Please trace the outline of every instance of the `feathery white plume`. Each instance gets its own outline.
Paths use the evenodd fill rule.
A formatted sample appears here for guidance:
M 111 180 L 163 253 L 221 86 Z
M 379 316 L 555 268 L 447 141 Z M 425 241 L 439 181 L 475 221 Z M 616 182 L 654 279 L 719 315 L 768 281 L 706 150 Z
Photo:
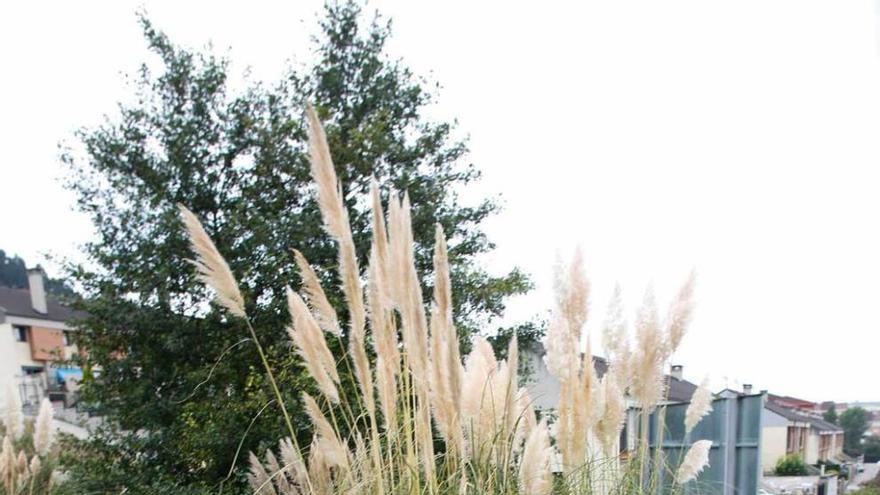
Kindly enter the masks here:
M 34 455 L 31 459 L 29 467 L 29 470 L 32 476 L 38 476 L 42 468 L 42 464 L 40 459 L 38 455 Z
M 666 320 L 666 352 L 668 356 L 675 352 L 678 348 L 685 334 L 692 315 L 694 304 L 693 299 L 693 295 L 696 278 L 695 272 L 691 272 L 688 278 L 679 291 L 669 308 Z
M 44 398 L 41 404 L 34 428 L 33 443 L 35 451 L 41 455 L 45 455 L 49 450 L 54 439 L 54 429 L 52 423 L 54 410 L 48 398 Z
M 693 395 L 685 415 L 685 427 L 686 433 L 690 433 L 703 417 L 709 414 L 712 410 L 712 394 L 708 387 L 708 378 L 705 378 Z
M 17 457 L 11 440 L 10 435 L 6 435 L 3 440 L 2 451 L 0 451 L 0 477 L 7 493 L 13 493 L 17 476 Z
M 442 227 L 438 224 L 435 231 L 434 267 L 435 271 L 434 306 L 430 323 L 431 335 L 431 400 L 437 424 L 446 441 L 458 447 L 463 447 L 459 424 L 459 414 L 462 374 L 458 337 L 452 321 L 452 301 L 447 249 Z
M 342 467 L 348 465 L 348 452 L 338 436 L 336 431 L 331 424 L 326 418 L 315 400 L 308 393 L 303 393 L 303 398 L 306 407 L 306 411 L 313 423 L 317 436 L 317 446 L 323 450 L 324 459 L 330 467 Z
M 334 359 L 328 347 L 323 334 L 301 297 L 288 287 L 287 291 L 288 307 L 292 317 L 292 327 L 288 328 L 288 334 L 293 341 L 309 372 L 318 385 L 323 394 L 334 403 L 339 403 L 339 396 L 335 384 L 339 384 L 339 378 Z
M 560 380 L 570 379 L 577 367 L 578 359 L 578 337 L 571 331 L 568 320 L 560 315 L 554 314 L 551 319 L 544 343 L 546 351 L 544 361 L 550 373 Z
M 5 407 L 3 421 L 7 436 L 11 436 L 14 439 L 18 439 L 23 432 L 23 414 L 21 406 L 19 391 L 12 380 L 7 382 L 6 390 Z
M 554 283 L 554 288 L 556 295 L 557 308 L 561 315 L 568 319 L 570 330 L 579 336 L 587 319 L 590 286 L 585 272 L 582 253 L 578 247 L 564 275 L 562 267 L 557 267 Z
M 609 367 L 614 369 L 616 376 L 617 382 L 621 389 L 625 389 L 630 384 L 631 370 L 631 347 L 627 333 L 627 325 L 623 313 L 623 306 L 620 286 L 616 284 L 608 306 L 605 319 L 603 324 L 602 343 L 609 361 Z
M 648 288 L 638 315 L 636 323 L 636 348 L 634 354 L 632 381 L 632 393 L 645 411 L 649 411 L 663 398 L 665 391 L 663 379 L 664 352 L 663 337 L 660 331 L 653 290 Z
M 279 451 L 286 470 L 291 473 L 294 482 L 299 486 L 303 493 L 308 493 L 306 490 L 309 484 L 308 473 L 303 457 L 297 448 L 295 448 L 290 438 L 286 438 L 279 441 Z
M 250 451 L 249 456 L 249 460 L 250 468 L 247 477 L 254 494 L 276 495 L 274 488 L 269 475 L 262 464 L 254 453 Z
M 522 493 L 530 495 L 544 495 L 549 494 L 552 487 L 552 475 L 550 462 L 552 451 L 546 420 L 542 420 L 530 433 L 525 443 L 520 464 L 520 482 Z
M 709 465 L 708 455 L 713 442 L 709 440 L 699 440 L 693 444 L 687 452 L 684 459 L 677 472 L 676 478 L 679 484 L 683 484 L 696 478 L 703 469 Z
M 618 455 L 620 432 L 625 422 L 627 409 L 623 390 L 619 385 L 617 374 L 610 370 L 602 379 L 600 389 L 604 397 L 604 412 L 596 426 L 596 433 L 603 448 L 603 458 L 614 458 Z
M 307 109 L 309 124 L 309 144 L 311 173 L 318 190 L 318 201 L 326 231 L 337 241 L 339 248 L 339 274 L 342 290 L 346 300 L 349 313 L 349 345 L 356 378 L 361 390 L 361 395 L 370 417 L 374 418 L 375 403 L 369 361 L 365 347 L 365 330 L 366 316 L 363 291 L 360 283 L 357 257 L 347 210 L 344 203 L 323 127 L 314 108 L 310 104 Z
M 293 487 L 290 483 L 287 476 L 287 469 L 281 466 L 271 449 L 267 449 L 265 456 L 265 465 L 269 475 L 274 482 L 279 494 L 284 495 L 295 493 Z
M 498 370 L 498 365 L 490 344 L 481 335 L 474 338 L 473 349 L 466 359 L 465 369 L 462 383 L 461 404 L 462 426 L 469 435 L 470 447 L 473 454 L 478 451 L 493 438 L 496 422 L 494 404 L 497 396 L 503 395 L 503 390 L 493 390 L 493 378 Z
M 199 281 L 215 290 L 215 300 L 221 305 L 225 307 L 233 314 L 242 318 L 246 318 L 244 299 L 240 292 L 237 282 L 226 261 L 219 252 L 196 216 L 189 209 L 179 204 L 180 216 L 188 232 L 191 248 L 196 255 L 195 260 L 189 260 L 197 269 Z
M 303 254 L 297 250 L 293 250 L 295 261 L 300 271 L 301 275 L 303 288 L 309 304 L 318 323 L 323 330 L 338 337 L 342 334 L 338 321 L 337 315 L 335 310 L 329 301 L 325 293 L 315 272 Z

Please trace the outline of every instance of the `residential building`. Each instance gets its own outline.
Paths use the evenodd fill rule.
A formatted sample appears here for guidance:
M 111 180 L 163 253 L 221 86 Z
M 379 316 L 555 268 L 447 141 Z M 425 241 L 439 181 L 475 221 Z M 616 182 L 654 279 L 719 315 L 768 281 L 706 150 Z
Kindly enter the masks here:
M 533 402 L 534 408 L 543 410 L 556 408 L 559 398 L 559 381 L 548 369 L 544 361 L 546 350 L 539 342 L 531 350 L 524 352 L 521 358 L 524 362 L 529 374 L 529 379 L 526 385 Z M 672 365 L 669 374 L 664 377 L 667 390 L 667 401 L 671 403 L 688 402 L 698 387 L 697 385 L 683 378 L 683 365 Z M 593 356 L 594 369 L 600 378 L 608 371 L 608 361 L 601 357 Z M 634 406 L 634 402 L 629 405 Z
M 773 400 L 772 393 L 765 403 L 762 415 L 762 433 L 761 446 L 762 469 L 766 473 L 773 473 L 777 460 L 785 455 L 794 454 L 801 456 L 807 464 L 815 465 L 821 461 L 841 461 L 843 456 L 844 431 L 841 427 L 824 421 L 821 417 L 808 413 L 806 408 L 796 408 L 787 407 Z M 784 404 L 793 404 L 788 400 L 783 400 Z
M 82 315 L 62 304 L 55 298 L 47 294 L 45 287 L 45 274 L 41 268 L 28 270 L 28 289 L 0 287 L 0 383 L 0 397 L 5 405 L 8 382 L 13 383 L 25 406 L 34 406 L 51 391 L 65 392 L 61 385 L 67 377 L 80 375 L 78 370 L 68 368 L 64 363 L 76 354 L 77 348 L 71 341 L 72 328 L 68 322 Z M 67 380 L 69 386 L 75 380 Z

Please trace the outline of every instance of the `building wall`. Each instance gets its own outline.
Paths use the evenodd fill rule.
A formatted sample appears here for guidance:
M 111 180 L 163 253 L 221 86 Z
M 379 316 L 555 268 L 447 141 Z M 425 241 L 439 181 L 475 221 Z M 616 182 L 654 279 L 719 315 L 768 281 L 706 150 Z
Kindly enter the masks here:
M 806 448 L 804 461 L 808 464 L 816 464 L 819 460 L 819 444 L 820 442 L 818 433 L 810 429 L 807 435 Z
M 787 450 L 787 441 L 788 427 L 789 423 L 787 419 L 765 408 L 762 412 L 761 455 L 761 468 L 763 473 L 770 473 L 774 472 L 777 460 L 785 455 Z
M 8 384 L 11 382 L 16 374 L 18 358 L 16 346 L 17 342 L 15 341 L 11 323 L 0 323 L 0 404 L 5 408 L 7 397 Z
M 765 426 L 762 428 L 761 441 L 761 449 L 762 470 L 765 474 L 774 472 L 777 461 L 782 457 L 786 455 L 787 435 L 787 426 Z
M 542 357 L 544 356 L 534 351 L 527 351 L 523 353 L 522 358 L 526 360 L 529 372 L 529 380 L 525 385 L 533 402 L 534 407 L 541 410 L 556 409 L 559 400 L 560 390 L 560 384 L 557 378 L 550 373 Z
M 21 387 L 24 374 L 23 367 L 40 368 L 44 370 L 44 374 L 31 376 L 28 381 L 31 385 L 41 383 L 40 388 L 36 389 L 31 386 L 19 390 L 27 399 L 38 390 L 43 390 L 54 375 L 45 371 L 51 371 L 50 366 L 60 358 L 66 360 L 74 356 L 77 351 L 76 346 L 64 346 L 64 331 L 69 331 L 68 327 L 62 322 L 17 317 L 0 314 L 0 375 L 0 405 L 6 405 L 7 384 L 12 383 Z M 17 326 L 29 327 L 28 342 L 18 342 L 13 329 Z

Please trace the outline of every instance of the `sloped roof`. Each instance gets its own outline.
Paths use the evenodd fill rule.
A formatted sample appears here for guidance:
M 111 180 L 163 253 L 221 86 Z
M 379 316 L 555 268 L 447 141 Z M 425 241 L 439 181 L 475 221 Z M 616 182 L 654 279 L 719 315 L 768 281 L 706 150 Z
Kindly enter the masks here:
M 8 315 L 30 318 L 62 322 L 83 317 L 83 313 L 64 305 L 52 296 L 47 295 L 47 313 L 43 314 L 34 310 L 32 306 L 29 290 L 5 287 L 0 287 L 0 310 Z
M 818 405 L 814 402 L 790 396 L 782 396 L 770 393 L 772 394 L 768 394 L 768 400 L 781 405 L 788 407 L 809 409 L 813 409 Z
M 841 427 L 830 423 L 819 418 L 802 413 L 793 409 L 787 408 L 768 400 L 765 404 L 765 408 L 791 421 L 801 422 L 810 424 L 814 428 L 820 431 L 839 432 L 844 431 Z
M 686 380 L 676 378 L 670 375 L 666 375 L 665 379 L 667 387 L 667 397 L 669 401 L 678 402 L 686 402 L 690 401 L 698 386 L 695 384 Z

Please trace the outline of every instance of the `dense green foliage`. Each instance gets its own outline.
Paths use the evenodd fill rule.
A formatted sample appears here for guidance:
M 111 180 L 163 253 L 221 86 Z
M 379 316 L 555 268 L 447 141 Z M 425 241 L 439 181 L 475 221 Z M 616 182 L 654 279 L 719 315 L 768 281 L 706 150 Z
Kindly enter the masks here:
M 862 438 L 868 427 L 868 413 L 865 409 L 858 407 L 850 408 L 839 415 L 839 424 L 844 430 L 844 448 L 847 453 L 853 455 L 858 455 L 862 453 Z
M 838 421 L 838 417 L 835 404 L 832 403 L 828 409 L 823 414 L 823 419 L 828 422 L 836 425 Z
M 322 276 L 332 302 L 342 310 L 337 282 L 321 267 L 336 268 L 336 248 L 324 234 L 309 178 L 303 113 L 305 101 L 314 101 L 325 126 L 351 217 L 361 267 L 367 265 L 369 213 L 361 202 L 372 175 L 387 189 L 406 190 L 414 203 L 413 224 L 419 273 L 430 273 L 435 222 L 442 224 L 450 241 L 454 310 L 460 336 L 464 339 L 503 311 L 505 297 L 529 290 L 529 280 L 517 270 L 495 277 L 480 269 L 475 257 L 493 249 L 478 224 L 498 209 L 490 199 L 475 205 L 462 204 L 456 192 L 480 176 L 467 161 L 465 143 L 455 138 L 453 124 L 428 120 L 423 113 L 435 96 L 405 66 L 383 54 L 390 26 L 378 17 L 366 25 L 358 5 L 328 4 L 311 67 L 292 71 L 275 85 L 252 83 L 234 94 L 228 87 L 228 60 L 178 47 L 145 19 L 141 19 L 147 43 L 158 59 L 158 69 L 145 64 L 133 83 L 134 97 L 100 127 L 79 132 L 86 155 L 68 152 L 62 156 L 72 175 L 67 186 L 77 194 L 79 209 L 91 216 L 98 237 L 86 246 L 89 265 L 70 265 L 70 274 L 84 289 L 89 318 L 81 324 L 81 344 L 89 350 L 87 366 L 101 366 L 98 379 L 85 379 L 84 398 L 112 421 L 95 440 L 77 445 L 70 474 L 88 492 L 113 491 L 124 485 L 130 493 L 179 493 L 216 488 L 235 466 L 229 486 L 240 486 L 243 459 L 234 460 L 241 441 L 242 452 L 261 450 L 281 437 L 284 431 L 255 350 L 241 321 L 229 321 L 208 299 L 185 259 L 191 257 L 175 205 L 186 204 L 201 220 L 238 277 L 257 333 L 268 354 L 296 425 L 308 431 L 298 394 L 312 386 L 287 344 L 283 289 L 299 284 L 291 250 L 300 249 Z M 422 279 L 428 297 L 431 279 Z
M 863 446 L 864 454 L 866 462 L 876 462 L 880 461 L 880 438 L 872 436 L 865 439 Z
M 807 464 L 804 461 L 799 455 L 794 454 L 790 454 L 779 458 L 777 461 L 775 468 L 775 474 L 779 476 L 803 476 L 808 474 Z
M 27 266 L 28 266 L 24 259 L 18 256 L 8 256 L 4 250 L 0 249 L 0 286 L 16 288 L 28 288 Z M 63 297 L 73 296 L 74 292 L 63 280 L 47 277 L 45 283 L 47 292 L 56 296 Z

